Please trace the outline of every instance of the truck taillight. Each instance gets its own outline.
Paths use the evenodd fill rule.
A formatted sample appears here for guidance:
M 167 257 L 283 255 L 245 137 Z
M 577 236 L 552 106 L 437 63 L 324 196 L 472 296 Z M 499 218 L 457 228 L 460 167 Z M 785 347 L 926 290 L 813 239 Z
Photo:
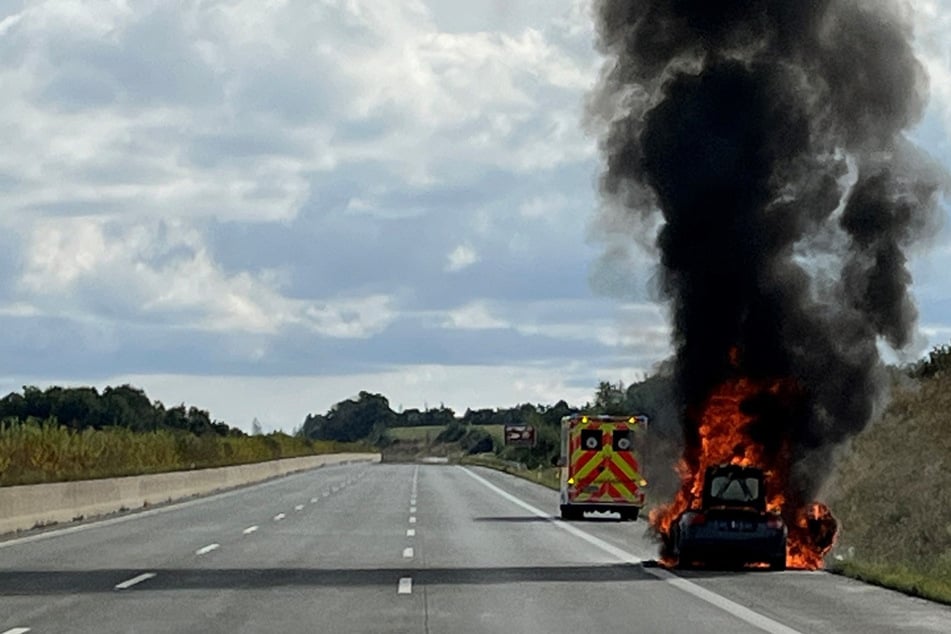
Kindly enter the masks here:
M 688 522 L 690 526 L 699 525 L 706 525 L 706 516 L 702 513 L 695 513 L 690 516 Z
M 784 525 L 782 517 L 778 515 L 774 515 L 767 519 L 767 527 L 771 529 L 781 529 Z

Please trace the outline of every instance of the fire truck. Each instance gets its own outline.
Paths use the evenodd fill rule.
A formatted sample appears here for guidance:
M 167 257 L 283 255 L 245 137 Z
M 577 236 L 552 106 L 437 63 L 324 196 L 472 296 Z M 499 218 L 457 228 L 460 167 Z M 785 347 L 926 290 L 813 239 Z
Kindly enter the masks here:
M 638 457 L 643 447 L 648 420 L 644 415 L 622 416 L 596 416 L 579 414 L 562 418 L 560 464 L 561 469 L 560 506 L 561 518 L 567 520 L 581 520 L 585 512 L 618 512 L 623 520 L 636 520 L 640 510 L 644 505 L 647 482 L 642 475 Z

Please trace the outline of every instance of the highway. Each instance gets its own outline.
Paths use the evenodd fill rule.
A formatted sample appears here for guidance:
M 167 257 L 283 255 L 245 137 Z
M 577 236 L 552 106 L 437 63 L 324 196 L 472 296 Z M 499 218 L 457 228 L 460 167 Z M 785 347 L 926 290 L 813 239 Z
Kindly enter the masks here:
M 826 573 L 693 571 L 675 574 L 641 563 L 654 557 L 656 548 L 644 537 L 645 523 L 607 520 L 566 523 L 553 518 L 558 494 L 532 483 L 489 470 L 448 465 L 352 464 L 315 470 L 187 502 L 0 541 L 0 634 L 80 633 L 463 632 L 559 633 L 564 632 L 767 632 L 786 633 L 951 632 L 951 609 Z

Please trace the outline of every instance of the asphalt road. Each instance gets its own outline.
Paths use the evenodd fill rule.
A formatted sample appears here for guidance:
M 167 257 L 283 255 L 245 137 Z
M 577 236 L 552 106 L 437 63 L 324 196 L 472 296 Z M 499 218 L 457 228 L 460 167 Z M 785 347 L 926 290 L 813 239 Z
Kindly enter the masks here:
M 697 571 L 676 575 L 640 563 L 654 557 L 654 547 L 644 539 L 644 522 L 624 523 L 608 520 L 567 523 L 553 519 L 557 494 L 531 483 L 488 470 L 432 465 L 355 464 L 321 469 L 190 502 L 0 542 L 0 634 L 48 633 L 271 632 L 544 632 L 731 632 L 951 632 L 951 609 L 825 573 Z

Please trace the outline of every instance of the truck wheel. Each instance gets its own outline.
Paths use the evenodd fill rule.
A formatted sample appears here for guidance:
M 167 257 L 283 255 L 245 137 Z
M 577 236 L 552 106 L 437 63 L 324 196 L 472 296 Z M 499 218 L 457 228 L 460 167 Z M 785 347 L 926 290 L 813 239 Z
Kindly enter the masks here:
M 636 521 L 639 515 L 639 511 L 638 507 L 633 509 L 627 509 L 620 511 L 621 521 Z
M 781 556 L 777 556 L 770 560 L 769 565 L 770 570 L 775 571 L 786 571 L 786 558 L 785 553 Z
M 583 519 L 583 512 L 578 509 L 574 508 L 569 505 L 561 505 L 560 510 L 561 518 L 566 521 L 574 521 Z

